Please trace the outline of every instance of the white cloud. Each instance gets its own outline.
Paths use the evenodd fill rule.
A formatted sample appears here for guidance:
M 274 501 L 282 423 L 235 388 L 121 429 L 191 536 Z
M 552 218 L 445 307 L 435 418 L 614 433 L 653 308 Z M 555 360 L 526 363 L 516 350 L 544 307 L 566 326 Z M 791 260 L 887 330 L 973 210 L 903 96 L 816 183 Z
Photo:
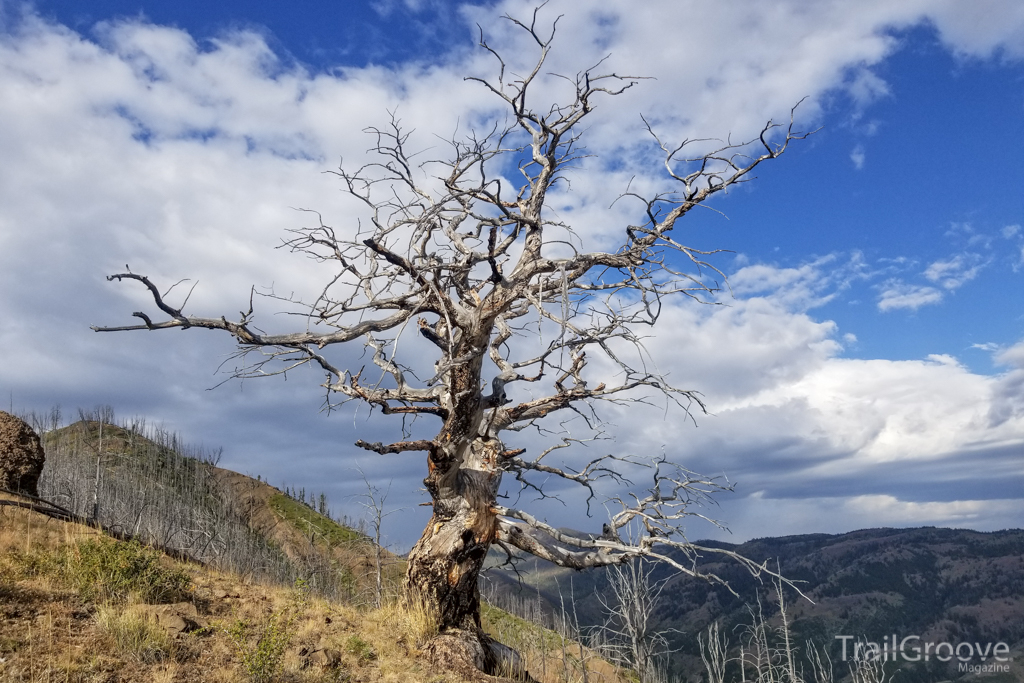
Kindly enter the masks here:
M 856 520 L 857 528 L 932 526 L 961 527 L 982 530 L 996 530 L 1019 527 L 1020 501 L 1012 498 L 918 502 L 887 494 L 873 494 L 844 498 L 810 496 L 800 499 L 767 497 L 761 491 L 735 500 L 723 499 L 721 510 L 715 511 L 719 516 L 741 520 L 738 524 L 730 525 L 732 535 L 723 534 L 704 526 L 695 528 L 690 538 L 699 538 L 703 535 L 734 541 L 762 535 L 759 527 L 749 522 L 758 518 L 771 518 L 779 530 L 778 535 L 806 533 L 805 520 L 815 520 L 815 528 L 824 533 L 843 533 L 853 530 L 849 521 Z
M 850 153 L 850 158 L 857 170 L 863 169 L 866 157 L 864 147 L 862 144 L 858 144 Z
M 387 18 L 397 11 L 421 12 L 426 6 L 432 4 L 431 0 L 372 0 L 371 7 L 383 18 Z
M 1024 370 L 1024 341 L 1010 347 L 999 351 L 994 355 L 994 359 L 1000 364 L 1013 367 Z
M 925 10 L 930 20 L 934 22 L 943 40 L 954 52 L 963 57 L 986 58 L 1000 53 L 1005 59 L 1019 59 L 1024 56 L 1024 6 L 1011 0 L 988 0 L 967 6 L 956 2 L 930 2 Z
M 340 196 L 334 177 L 321 174 L 340 158 L 359 164 L 369 143 L 362 130 L 394 111 L 415 134 L 414 148 L 444 151 L 439 138 L 481 122 L 493 112 L 494 99 L 462 75 L 494 72 L 492 59 L 460 48 L 434 66 L 411 64 L 317 73 L 278 60 L 259 35 L 240 31 L 207 42 L 176 29 L 127 20 L 98 27 L 96 41 L 31 17 L 0 37 L 0 286 L 18 297 L 0 297 L 0 350 L 6 359 L 0 381 L 18 404 L 92 405 L 101 401 L 159 417 L 196 439 L 231 446 L 225 464 L 280 480 L 293 476 L 296 458 L 329 482 L 357 437 L 394 428 L 362 413 L 322 420 L 318 373 L 298 371 L 286 382 L 245 383 L 203 393 L 220 379 L 211 372 L 234 351 L 230 340 L 201 334 L 96 336 L 87 326 L 123 322 L 146 301 L 142 291 L 103 280 L 127 264 L 168 284 L 187 276 L 199 282 L 189 307 L 213 315 L 247 308 L 250 284 L 301 295 L 317 292 L 326 275 L 316 264 L 273 250 L 285 233 L 309 220 L 289 207 L 317 208 L 339 230 L 353 228 L 360 209 Z M 807 314 L 864 274 L 862 259 L 831 256 L 792 268 L 748 263 L 732 276 L 736 298 L 719 307 L 668 306 L 649 348 L 675 383 L 703 391 L 714 414 L 693 431 L 677 421 L 621 420 L 622 442 L 648 452 L 665 444 L 685 448 L 688 459 L 734 477 L 750 471 L 777 501 L 806 497 L 819 484 L 837 495 L 899 496 L 895 492 L 867 493 L 876 464 L 921 466 L 920 478 L 940 487 L 945 470 L 969 452 L 991 454 L 1022 432 L 1016 369 L 996 380 L 974 375 L 949 358 L 896 362 L 843 360 L 837 324 Z M 982 12 L 959 3 L 909 2 L 637 3 L 615 0 L 582 12 L 566 12 L 550 69 L 571 74 L 611 53 L 615 72 L 655 76 L 619 98 L 603 100 L 588 138 L 613 171 L 590 159 L 573 179 L 574 194 L 553 193 L 559 217 L 584 227 L 582 239 L 602 242 L 637 209 L 623 202 L 607 208 L 633 175 L 635 188 L 665 189 L 650 163 L 651 145 L 638 126 L 640 110 L 669 138 L 754 135 L 769 117 L 783 118 L 803 95 L 811 98 L 799 113 L 805 122 L 822 116 L 818 101 L 838 88 L 865 104 L 887 92 L 873 68 L 899 46 L 889 31 L 932 19 L 950 46 L 964 55 L 1021 54 L 1017 2 Z M 937 288 L 887 281 L 877 306 L 884 311 L 934 304 L 975 275 L 978 264 L 957 256 L 928 266 Z M 509 1 L 494 8 L 464 7 L 463 16 L 486 23 L 505 10 L 521 15 L 530 4 Z M 651 44 L 651 25 L 684 26 L 684 37 Z M 522 46 L 524 38 L 500 24 L 492 29 L 494 46 Z M 420 472 L 402 477 L 403 495 L 416 502 Z M 266 314 L 257 320 L 269 328 L 283 327 L 289 319 Z M 549 78 L 537 92 L 548 97 L 564 84 Z M 543 10 L 549 18 L 570 7 L 554 4 Z M 393 464 L 371 465 L 392 477 Z
M 858 68 L 853 79 L 848 79 L 846 88 L 860 110 L 879 99 L 892 93 L 886 82 L 867 68 Z M 869 124 L 865 134 L 873 135 L 877 125 Z
M 949 259 L 936 261 L 929 265 L 923 275 L 931 282 L 938 284 L 948 291 L 954 291 L 967 282 L 974 279 L 983 267 L 981 254 L 969 253 L 957 255 Z
M 1020 232 L 1021 228 L 1020 224 L 1014 224 L 1012 225 L 1008 225 L 1003 227 L 1001 231 L 1002 236 L 1007 239 L 1010 239 L 1015 236 Z
M 921 524 L 960 527 L 976 525 L 980 519 L 1005 516 L 1012 519 L 1014 514 L 1019 511 L 1019 502 L 1014 500 L 965 500 L 925 502 L 906 501 L 890 495 L 866 495 L 853 498 L 843 502 L 844 511 L 862 518 L 872 518 L 883 522 L 898 519 L 908 526 Z
M 848 255 L 832 254 L 818 258 L 796 267 L 780 267 L 768 264 L 749 264 L 738 259 L 736 265 L 740 266 L 729 278 L 730 291 L 741 298 L 764 297 L 786 305 L 792 310 L 806 311 L 830 303 L 837 293 L 850 287 L 854 282 L 869 278 L 871 274 L 862 253 L 857 250 Z M 727 304 L 730 299 L 723 299 Z
M 943 296 L 941 291 L 933 287 L 908 284 L 896 279 L 885 282 L 881 289 L 881 293 L 877 304 L 879 311 L 886 312 L 901 309 L 915 310 L 926 305 L 936 304 L 942 301 Z
M 602 414 L 632 453 L 650 453 L 662 448 L 696 471 L 724 475 L 737 484 L 737 497 L 725 497 L 717 517 L 737 522 L 730 526 L 742 538 L 763 534 L 752 520 L 767 516 L 774 520 L 772 533 L 798 533 L 807 529 L 800 520 L 813 519 L 818 530 L 837 532 L 865 527 L 933 524 L 992 529 L 1019 525 L 1023 506 L 1017 495 L 1024 478 L 1018 455 L 1024 444 L 1024 369 L 993 377 L 975 374 L 949 354 L 933 354 L 922 360 L 900 361 L 843 358 L 835 325 L 814 321 L 785 294 L 798 270 L 810 290 L 827 290 L 828 262 L 795 270 L 757 266 L 757 281 L 775 284 L 780 297 L 758 289 L 760 295 L 738 298 L 728 308 L 666 309 L 663 331 L 648 347 L 677 385 L 700 387 L 711 414 L 696 417 L 696 430 L 670 412 L 663 421 L 651 413 L 618 408 Z M 996 354 L 1000 362 L 1024 368 L 1024 342 Z M 696 535 L 714 535 L 702 526 Z
M 549 14 L 566 13 L 559 26 L 572 44 L 555 52 L 555 66 L 574 74 L 579 62 L 592 63 L 610 53 L 618 71 L 653 76 L 658 80 L 641 87 L 641 108 L 671 139 L 732 133 L 735 138 L 752 134 L 768 117 L 782 118 L 796 101 L 808 94 L 812 97 L 802 117 L 811 120 L 818 112 L 815 97 L 835 88 L 846 92 L 862 106 L 888 93 L 888 85 L 871 69 L 900 46 L 890 32 L 931 20 L 948 46 L 962 55 L 983 56 L 1000 49 L 1007 54 L 1024 54 L 1024 18 L 1013 0 L 988 2 L 980 20 L 975 6 L 938 0 L 910 0 L 898 3 L 874 0 L 852 4 L 837 2 L 777 2 L 758 4 L 703 5 L 699 3 L 650 2 L 639 5 L 623 0 L 611 0 L 586 13 L 566 12 L 560 4 L 548 5 Z M 652 59 L 645 47 L 650 44 L 650 26 L 677 25 L 685 39 L 658 42 L 659 59 Z M 505 0 L 496 9 L 523 16 L 533 5 L 522 0 Z M 607 105 L 617 110 L 616 129 L 638 122 L 618 115 L 623 100 Z M 470 12 L 473 19 L 489 18 L 491 10 L 480 8 Z M 495 45 L 509 39 L 507 30 L 499 27 Z M 686 94 L 678 98 L 659 98 L 659 91 Z

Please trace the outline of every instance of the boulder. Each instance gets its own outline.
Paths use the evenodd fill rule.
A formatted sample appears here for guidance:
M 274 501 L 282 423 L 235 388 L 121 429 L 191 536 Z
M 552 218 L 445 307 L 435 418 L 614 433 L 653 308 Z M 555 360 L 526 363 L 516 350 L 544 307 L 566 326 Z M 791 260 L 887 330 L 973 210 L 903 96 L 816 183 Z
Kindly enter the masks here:
M 21 419 L 0 410 L 0 488 L 27 493 L 33 496 L 38 496 L 38 481 L 44 465 L 45 456 L 39 437 L 33 429 Z
M 147 618 L 166 630 L 172 635 L 176 635 L 180 633 L 190 633 L 204 627 L 203 621 L 199 618 L 196 607 L 191 603 L 183 602 L 174 604 L 160 605 L 141 605 L 137 607 Z

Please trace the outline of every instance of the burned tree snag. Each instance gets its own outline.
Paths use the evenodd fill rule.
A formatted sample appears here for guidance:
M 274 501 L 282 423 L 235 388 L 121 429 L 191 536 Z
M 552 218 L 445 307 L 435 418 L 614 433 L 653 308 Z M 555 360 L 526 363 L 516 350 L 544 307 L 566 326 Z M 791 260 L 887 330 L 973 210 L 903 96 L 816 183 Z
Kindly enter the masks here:
M 463 642 L 475 667 L 494 672 L 515 657 L 482 634 L 477 579 L 490 546 L 498 544 L 577 569 L 619 564 L 640 556 L 662 561 L 685 573 L 704 578 L 693 559 L 699 553 L 724 551 L 697 547 L 684 538 L 681 525 L 690 507 L 726 487 L 666 459 L 612 453 L 581 462 L 567 457 L 583 437 L 558 426 L 558 416 L 579 416 L 585 430 L 598 430 L 590 416 L 601 401 L 630 401 L 657 393 L 686 413 L 704 408 L 696 391 L 675 386 L 645 363 L 639 330 L 656 325 L 666 297 L 710 298 L 721 278 L 706 252 L 680 244 L 673 231 L 681 217 L 712 196 L 749 179 L 756 166 L 780 156 L 803 133 L 795 132 L 792 115 L 782 124 L 769 121 L 752 141 L 693 149 L 698 140 L 669 145 L 647 128 L 662 155 L 664 189 L 647 197 L 628 187 L 619 199 L 636 207 L 634 224 L 621 226 L 622 243 L 609 251 L 585 251 L 586 238 L 547 206 L 549 192 L 582 157 L 581 146 L 596 100 L 623 94 L 640 80 L 609 71 L 601 64 L 558 80 L 565 88 L 563 101 L 536 101 L 557 22 L 542 34 L 535 14 L 528 23 L 506 16 L 538 50 L 531 69 L 512 78 L 501 55 L 481 37 L 480 46 L 495 58 L 495 79 L 475 78 L 505 109 L 484 132 L 450 140 L 447 158 L 421 162 L 409 150 L 410 136 L 395 118 L 369 132 L 377 162 L 335 171 L 345 191 L 362 205 L 361 228 L 335 229 L 317 215 L 316 225 L 292 231 L 287 247 L 326 265 L 324 290 L 314 302 L 301 305 L 308 323 L 295 333 L 267 334 L 255 326 L 252 299 L 238 318 L 192 316 L 167 302 L 149 278 L 128 271 L 108 276 L 110 280 L 138 282 L 148 290 L 162 319 L 138 311 L 142 324 L 93 328 L 102 331 L 204 328 L 230 333 L 251 361 L 237 376 L 267 376 L 309 363 L 324 370 L 327 395 L 364 402 L 386 414 L 440 419 L 434 438 L 356 445 L 390 459 L 409 451 L 424 452 L 433 516 L 409 557 L 406 591 L 434 612 L 446 643 Z M 552 477 L 580 487 L 589 502 L 598 495 L 610 513 L 603 533 L 573 535 L 521 509 L 499 504 L 499 494 L 511 485 L 539 492 Z M 373 380 L 340 365 L 333 348 L 362 341 L 377 371 Z M 554 417 L 554 445 L 537 453 L 504 440 Z M 626 472 L 646 468 L 645 489 L 626 493 Z M 418 352 L 402 356 L 398 339 L 418 342 Z M 765 569 L 735 556 L 755 573 Z

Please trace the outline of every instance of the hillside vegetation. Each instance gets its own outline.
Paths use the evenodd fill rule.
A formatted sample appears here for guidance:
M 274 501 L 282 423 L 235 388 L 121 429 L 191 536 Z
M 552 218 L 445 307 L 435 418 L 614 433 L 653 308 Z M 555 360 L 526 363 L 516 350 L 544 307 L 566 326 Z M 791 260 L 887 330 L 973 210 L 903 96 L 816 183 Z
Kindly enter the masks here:
M 792 580 L 808 599 L 799 598 L 795 590 L 785 588 L 789 637 L 802 660 L 810 642 L 837 663 L 841 657 L 842 636 L 881 643 L 883 638 L 917 636 L 927 642 L 1007 642 L 1015 661 L 1008 675 L 983 675 L 989 683 L 1024 681 L 1024 529 L 985 533 L 959 529 L 919 528 L 915 529 L 869 529 L 838 535 L 818 534 L 758 539 L 740 545 L 702 541 L 732 550 L 758 562 L 767 562 Z M 732 644 L 731 656 L 738 656 L 738 646 L 761 616 L 771 631 L 781 627 L 776 586 L 758 581 L 737 564 L 713 556 L 696 558 L 698 569 L 724 577 L 740 597 L 723 588 L 685 578 L 664 567 L 651 567 L 651 582 L 662 587 L 650 628 L 665 634 L 673 674 L 684 680 L 702 680 L 707 674 L 698 636 L 707 641 L 707 631 L 713 624 Z M 583 631 L 603 624 L 606 618 L 602 600 L 609 594 L 608 572 L 571 573 L 523 557 L 520 567 L 522 585 L 494 570 L 488 571 L 490 599 L 496 604 L 541 615 L 552 614 L 571 592 Z M 904 664 L 894 682 L 923 683 L 973 678 L 971 674 L 956 671 L 956 663 L 934 661 Z
M 87 525 L 64 523 L 0 504 L 0 681 L 187 681 L 456 680 L 453 673 L 428 671 L 416 656 L 433 628 L 423 614 L 396 607 L 405 560 L 380 549 L 347 519 L 333 516 L 322 496 L 319 501 L 216 466 L 219 453 L 188 447 L 173 435 L 138 421 L 116 425 L 109 411 L 101 408 L 67 427 L 37 419 L 49 459 L 39 486 L 42 496 L 132 542 L 105 540 Z M 1007 643 L 1016 661 L 1009 673 L 985 674 L 957 671 L 953 663 L 888 664 L 872 678 L 861 671 L 856 682 L 976 680 L 998 683 L 1024 682 L 1024 531 L 980 532 L 929 528 L 864 530 L 842 535 L 814 534 L 718 545 L 780 568 L 810 600 L 786 588 L 787 620 L 781 619 L 777 587 L 760 583 L 738 565 L 712 557 L 695 559 L 700 570 L 722 575 L 739 595 L 683 577 L 664 567 L 649 566 L 649 582 L 660 591 L 648 625 L 650 636 L 662 638 L 656 676 L 645 681 L 841 681 L 854 675 L 840 662 L 840 636 L 877 641 L 885 637 L 915 635 L 930 641 Z M 484 624 L 493 636 L 525 654 L 530 672 L 542 682 L 637 680 L 605 660 L 629 663 L 608 616 L 612 593 L 607 571 L 569 572 L 529 558 L 517 558 L 517 572 L 489 569 L 482 582 Z M 769 654 L 769 673 L 739 668 L 740 646 Z M 815 659 L 837 664 L 828 676 L 815 674 Z
M 373 611 L 316 596 L 303 584 L 290 588 L 251 580 L 239 575 L 172 560 L 139 544 L 109 539 L 82 525 L 62 523 L 28 511 L 4 509 L 0 554 L 0 681 L 139 681 L 254 682 L 291 681 L 453 681 L 457 678 L 427 671 L 417 659 L 418 647 L 432 634 L 425 616 L 395 607 Z
M 319 595 L 350 600 L 357 596 L 371 571 L 369 538 L 333 519 L 260 480 L 217 467 L 219 452 L 187 446 L 171 433 L 136 420 L 117 426 L 109 409 L 97 409 L 70 426 L 47 429 L 42 436 L 48 459 L 40 483 L 40 496 L 115 533 L 121 533 L 174 554 L 247 577 L 288 585 L 302 581 Z M 386 564 L 391 568 L 396 559 L 388 555 Z
M 318 507 L 256 479 L 216 467 L 217 453 L 190 448 L 168 433 L 137 422 L 115 426 L 112 414 L 104 408 L 69 426 L 41 425 L 48 460 L 40 486 L 41 496 L 130 540 L 115 540 L 87 525 L 57 520 L 3 503 L 28 501 L 0 494 L 0 681 L 93 682 L 179 681 L 250 682 L 388 681 L 437 682 L 465 680 L 453 672 L 432 671 L 419 656 L 421 646 L 436 633 L 430 618 L 421 610 L 402 607 L 396 599 L 404 561 L 385 551 L 378 554 L 367 535 L 331 516 L 322 498 Z M 522 651 L 535 678 L 543 683 L 582 681 L 617 683 L 627 675 L 563 636 L 489 606 L 483 611 L 486 631 Z M 379 560 L 382 581 L 375 580 Z

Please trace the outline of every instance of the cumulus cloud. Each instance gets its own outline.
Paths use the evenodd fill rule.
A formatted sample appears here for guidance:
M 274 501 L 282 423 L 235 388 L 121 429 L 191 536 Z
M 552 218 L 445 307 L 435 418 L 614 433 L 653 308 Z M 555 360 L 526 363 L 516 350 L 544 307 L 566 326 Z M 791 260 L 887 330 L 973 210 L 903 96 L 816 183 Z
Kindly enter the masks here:
M 673 340 L 693 354 L 670 356 L 672 377 L 693 377 L 702 390 L 711 415 L 697 417 L 698 428 L 691 429 L 680 420 L 638 420 L 625 414 L 613 419 L 623 440 L 640 454 L 663 446 L 694 470 L 722 474 L 737 485 L 737 497 L 722 500 L 721 518 L 739 520 L 732 530 L 743 538 L 753 533 L 747 515 L 768 514 L 792 533 L 800 532 L 800 519 L 812 518 L 821 530 L 840 531 L 856 526 L 931 524 L 996 528 L 1019 525 L 1022 508 L 1018 493 L 1024 477 L 1017 455 L 1024 444 L 1024 369 L 1024 343 L 996 353 L 996 360 L 1012 366 L 1011 372 L 995 376 L 976 375 L 952 356 L 937 353 L 920 360 L 894 361 L 843 358 L 834 327 L 815 322 L 778 299 L 752 298 L 736 302 L 733 309 L 713 309 L 702 319 L 673 320 L 663 347 L 651 349 L 666 354 Z M 721 322 L 740 316 L 756 316 L 757 324 L 732 322 L 723 336 Z M 713 350 L 693 343 L 713 336 L 718 341 Z M 758 330 L 757 336 L 736 337 L 735 330 Z M 694 533 L 714 534 L 709 528 Z
M 650 355 L 662 359 L 661 368 L 680 386 L 700 386 L 711 415 L 696 415 L 696 430 L 678 417 L 654 418 L 649 412 L 642 418 L 622 407 L 605 416 L 634 453 L 651 453 L 663 448 L 697 471 L 723 474 L 738 485 L 739 499 L 723 501 L 722 517 L 741 520 L 754 507 L 779 511 L 778 519 L 801 519 L 798 510 L 813 511 L 811 517 L 832 531 L 843 530 L 853 517 L 862 525 L 929 523 L 959 525 L 984 524 L 994 528 L 1019 524 L 1020 505 L 1015 492 L 1024 477 L 1015 455 L 1024 444 L 1024 415 L 1018 370 L 992 377 L 974 374 L 950 354 L 933 354 L 921 360 L 892 361 L 843 358 L 836 325 L 812 320 L 797 299 L 785 295 L 796 279 L 811 291 L 828 292 L 831 263 L 821 262 L 794 269 L 758 265 L 734 276 L 744 283 L 754 273 L 759 284 L 725 307 L 667 309 L 664 317 L 665 333 L 649 343 Z M 999 362 L 1024 366 L 1024 343 L 996 353 Z M 745 534 L 749 529 L 742 520 L 734 531 Z M 869 515 L 870 501 L 879 503 Z M 1001 501 L 986 509 L 987 500 Z
M 212 316 L 247 309 L 251 292 L 314 297 L 330 274 L 309 262 L 274 250 L 287 230 L 316 218 L 293 209 L 314 208 L 339 229 L 354 230 L 362 209 L 342 196 L 326 168 L 363 162 L 370 141 L 362 131 L 394 114 L 414 135 L 409 142 L 427 155 L 444 153 L 443 139 L 494 119 L 496 100 L 464 74 L 495 75 L 496 65 L 489 55 L 460 46 L 434 61 L 317 72 L 277 57 L 260 35 L 242 30 L 210 38 L 136 20 L 104 23 L 88 37 L 29 15 L 7 25 L 0 41 L 0 284 L 10 295 L 0 298 L 0 352 L 18 361 L 0 367 L 0 383 L 16 404 L 44 409 L 53 401 L 86 406 L 104 402 L 157 417 L 194 439 L 229 446 L 224 465 L 283 481 L 293 476 L 296 459 L 318 481 L 330 481 L 355 460 L 348 445 L 360 436 L 383 440 L 394 425 L 358 411 L 325 418 L 319 373 L 300 368 L 283 381 L 232 383 L 209 393 L 218 364 L 233 368 L 233 343 L 206 334 L 96 336 L 88 325 L 121 323 L 146 304 L 143 290 L 107 283 L 103 276 L 129 266 L 167 284 L 190 278 L 174 295 L 179 303 L 194 283 L 189 308 Z M 693 430 L 677 415 L 659 424 L 612 406 L 608 417 L 621 425 L 620 445 L 649 454 L 667 444 L 704 471 L 749 475 L 768 500 L 796 501 L 813 489 L 837 498 L 872 495 L 908 500 L 904 492 L 886 489 L 871 472 L 880 463 L 924 483 L 935 501 L 950 503 L 951 464 L 971 453 L 1007 468 L 1000 455 L 1022 430 L 1017 368 L 995 379 L 975 375 L 947 357 L 902 362 L 845 360 L 838 325 L 810 315 L 865 272 L 861 257 L 830 256 L 793 267 L 748 263 L 731 275 L 734 297 L 714 307 L 669 305 L 648 348 L 674 382 L 703 391 L 713 415 Z M 582 162 L 571 192 L 554 192 L 552 207 L 588 243 L 605 244 L 638 210 L 624 202 L 607 206 L 630 182 L 645 190 L 667 189 L 655 149 L 642 127 L 640 111 L 667 140 L 713 136 L 753 138 L 769 118 L 786 120 L 794 103 L 809 94 L 797 117 L 808 123 L 823 117 L 822 98 L 842 90 L 864 107 L 888 91 L 873 68 L 899 47 L 893 31 L 932 21 L 946 45 L 960 55 L 1022 54 L 1019 2 L 991 3 L 986 11 L 942 1 L 784 2 L 739 5 L 615 0 L 565 15 L 549 70 L 573 74 L 610 54 L 615 72 L 654 76 L 618 98 L 604 100 L 589 134 L 589 151 L 603 156 Z M 979 264 L 964 255 L 932 263 L 924 273 L 934 287 L 891 280 L 883 286 L 877 308 L 886 311 L 931 305 L 976 275 Z M 507 11 L 521 16 L 530 5 L 510 0 L 493 7 L 463 6 L 459 17 L 487 25 L 494 47 L 507 48 L 513 73 L 530 40 L 493 17 Z M 367 474 L 400 478 L 401 505 L 416 505 L 421 471 L 364 459 Z M 258 323 L 274 331 L 295 322 L 257 295 Z M 686 26 L 685 38 L 651 45 L 651 25 Z M 537 84 L 541 102 L 558 96 L 565 82 L 552 78 Z M 366 362 L 353 347 L 342 360 L 354 367 Z M 980 477 L 965 501 L 982 500 Z M 418 534 L 416 517 L 401 542 Z M 946 520 L 952 512 L 923 507 Z
M 992 403 L 988 413 L 989 424 L 994 427 L 999 427 L 1014 419 L 1024 415 L 1024 372 L 1018 371 L 1009 374 L 993 389 Z
M 758 526 L 747 521 L 763 517 L 771 518 L 778 529 L 777 535 L 806 533 L 806 520 L 815 520 L 815 528 L 825 533 L 843 533 L 851 530 L 849 520 L 857 519 L 857 528 L 870 528 L 923 525 L 992 530 L 1019 527 L 1020 503 L 1016 498 L 920 502 L 885 494 L 873 494 L 843 498 L 810 496 L 802 498 L 772 498 L 759 492 L 737 500 L 724 502 L 721 507 L 710 511 L 718 516 L 738 520 L 736 524 L 729 524 L 730 533 L 723 534 L 709 525 L 693 525 L 690 538 L 700 538 L 702 534 L 730 540 L 746 539 L 763 535 Z
M 1009 369 L 1005 373 L 998 377 L 992 388 L 991 402 L 988 413 L 989 422 L 993 426 L 1001 426 L 1014 419 L 1024 416 L 1024 341 L 1007 348 L 998 350 L 993 354 L 994 362 Z
M 929 3 L 925 11 L 938 30 L 943 42 L 960 57 L 987 58 L 998 54 L 1007 60 L 1024 58 L 1024 8 L 1018 3 L 995 1 L 978 3 L 971 8 L 949 2 Z

